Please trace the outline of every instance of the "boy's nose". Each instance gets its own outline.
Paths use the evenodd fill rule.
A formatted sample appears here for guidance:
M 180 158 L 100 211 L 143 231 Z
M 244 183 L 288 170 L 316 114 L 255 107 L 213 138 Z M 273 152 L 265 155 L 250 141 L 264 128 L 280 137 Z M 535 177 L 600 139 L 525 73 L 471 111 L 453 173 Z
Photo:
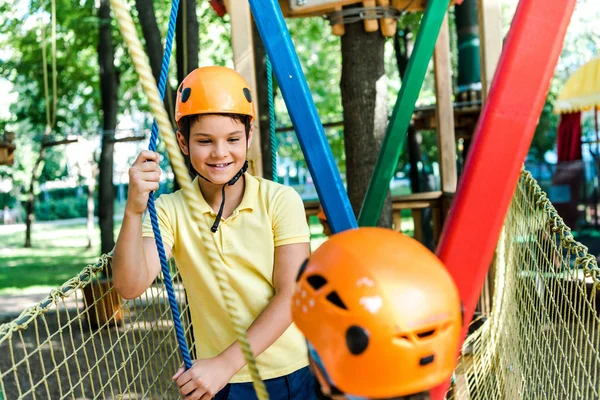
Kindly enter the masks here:
M 220 144 L 216 144 L 213 148 L 213 152 L 212 156 L 216 158 L 220 158 L 226 156 L 227 152 L 225 146 L 224 146 Z

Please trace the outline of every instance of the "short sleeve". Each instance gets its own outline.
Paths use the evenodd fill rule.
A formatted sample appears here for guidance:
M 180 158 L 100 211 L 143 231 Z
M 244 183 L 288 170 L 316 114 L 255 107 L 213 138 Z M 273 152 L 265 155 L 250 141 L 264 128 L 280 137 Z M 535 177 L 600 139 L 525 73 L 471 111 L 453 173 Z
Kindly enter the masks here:
M 171 248 L 173 248 L 174 242 L 174 231 L 168 211 L 169 207 L 168 206 L 169 201 L 162 195 L 155 203 L 159 226 L 160 230 L 160 234 L 164 244 L 168 245 Z M 142 226 L 142 236 L 147 237 L 154 238 L 154 235 L 151 223 L 151 219 L 149 211 L 147 211 Z
M 299 194 L 293 188 L 285 187 L 275 196 L 272 212 L 272 220 L 274 240 L 274 247 L 290 244 L 305 243 L 310 241 L 310 235 L 305 213 L 304 204 Z

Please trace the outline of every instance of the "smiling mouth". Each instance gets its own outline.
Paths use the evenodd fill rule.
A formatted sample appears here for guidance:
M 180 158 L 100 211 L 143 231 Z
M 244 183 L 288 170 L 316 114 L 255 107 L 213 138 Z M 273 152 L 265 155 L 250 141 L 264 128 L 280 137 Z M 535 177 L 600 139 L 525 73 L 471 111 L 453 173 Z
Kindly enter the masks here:
M 207 164 L 208 166 L 213 168 L 222 169 L 227 167 L 232 164 L 234 163 L 232 162 L 228 162 L 230 163 L 225 163 L 211 164 Z

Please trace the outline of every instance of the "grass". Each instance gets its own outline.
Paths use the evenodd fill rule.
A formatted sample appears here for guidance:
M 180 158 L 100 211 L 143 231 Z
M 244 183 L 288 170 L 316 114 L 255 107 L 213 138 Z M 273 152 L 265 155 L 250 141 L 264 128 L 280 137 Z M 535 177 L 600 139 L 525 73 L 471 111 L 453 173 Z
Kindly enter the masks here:
M 91 249 L 87 249 L 87 231 L 83 220 L 57 221 L 33 224 L 32 241 L 32 248 L 24 248 L 25 234 L 25 225 L 0 225 L 0 295 L 4 294 L 23 293 L 24 289 L 40 287 L 49 289 L 58 287 L 66 281 L 79 273 L 87 264 L 95 262 L 100 255 L 99 242 L 99 228 L 96 227 Z M 319 221 L 315 216 L 311 221 L 311 246 L 314 251 L 326 239 Z M 120 223 L 115 223 L 115 239 L 120 228 Z
M 25 224 L 13 225 L 0 225 L 0 290 L 0 294 L 7 294 L 36 286 L 51 287 L 57 287 L 81 271 L 85 265 L 96 261 L 100 253 L 99 246 L 99 231 L 97 227 L 94 235 L 91 249 L 87 249 L 87 231 L 84 222 L 74 222 L 63 221 L 55 222 L 36 223 L 33 227 L 32 238 L 32 248 L 27 249 L 23 247 L 25 239 Z M 117 222 L 116 233 L 121 226 Z

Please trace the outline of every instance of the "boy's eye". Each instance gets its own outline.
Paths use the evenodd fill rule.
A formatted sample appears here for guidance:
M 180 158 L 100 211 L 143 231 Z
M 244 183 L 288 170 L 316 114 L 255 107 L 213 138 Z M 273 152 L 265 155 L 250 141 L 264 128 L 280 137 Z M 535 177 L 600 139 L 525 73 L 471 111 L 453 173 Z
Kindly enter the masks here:
M 240 140 L 239 138 L 230 138 L 229 141 L 232 142 L 236 142 Z
M 212 141 L 205 139 L 203 140 L 199 140 L 198 142 L 202 144 L 208 144 Z

